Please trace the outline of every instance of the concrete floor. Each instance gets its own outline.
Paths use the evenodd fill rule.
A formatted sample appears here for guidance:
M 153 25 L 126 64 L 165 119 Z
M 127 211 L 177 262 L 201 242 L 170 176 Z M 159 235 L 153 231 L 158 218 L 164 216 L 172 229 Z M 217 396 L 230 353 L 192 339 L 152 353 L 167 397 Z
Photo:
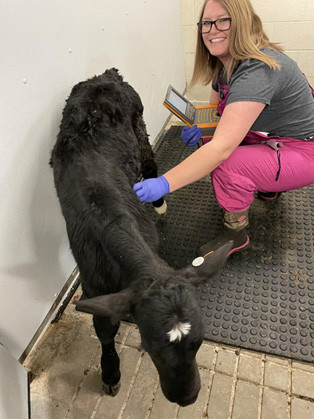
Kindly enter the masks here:
M 37 347 L 23 365 L 32 373 L 31 392 L 31 407 L 32 419 L 56 419 L 60 418 L 75 419 L 95 418 L 116 419 L 167 419 L 202 418 L 225 419 L 229 418 L 250 419 L 307 419 L 314 418 L 314 364 L 301 363 L 282 358 L 205 341 L 198 352 L 197 357 L 202 383 L 202 387 L 196 404 L 183 408 L 167 401 L 161 392 L 157 373 L 147 353 L 141 351 L 139 334 L 135 325 L 122 323 L 116 339 L 121 361 L 122 380 L 120 392 L 113 398 L 103 394 L 99 368 L 100 346 L 93 329 L 91 315 L 76 312 L 73 304 L 69 304 L 60 320 L 50 326 Z

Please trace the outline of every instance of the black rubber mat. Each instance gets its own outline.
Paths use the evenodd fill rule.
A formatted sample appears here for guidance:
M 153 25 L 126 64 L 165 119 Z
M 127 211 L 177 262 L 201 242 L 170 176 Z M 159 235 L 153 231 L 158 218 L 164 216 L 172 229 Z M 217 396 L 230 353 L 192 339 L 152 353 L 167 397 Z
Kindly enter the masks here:
M 277 201 L 263 201 L 256 198 L 250 209 L 250 225 L 248 229 L 250 240 L 249 247 L 230 256 L 226 265 L 220 273 L 206 285 L 202 285 L 199 290 L 199 303 L 203 311 L 206 339 L 218 342 L 310 362 L 314 362 L 314 269 L 313 242 L 314 220 L 314 185 L 302 189 L 283 193 Z M 160 237 L 160 256 L 175 268 L 180 268 L 190 263 L 198 255 L 198 248 L 216 236 L 221 231 L 221 212 L 213 196 L 210 180 L 205 178 L 167 196 L 168 212 L 166 217 L 156 221 Z M 172 126 L 161 138 L 155 148 L 156 158 L 161 175 L 185 158 L 193 151 L 184 145 L 180 137 L 181 126 Z

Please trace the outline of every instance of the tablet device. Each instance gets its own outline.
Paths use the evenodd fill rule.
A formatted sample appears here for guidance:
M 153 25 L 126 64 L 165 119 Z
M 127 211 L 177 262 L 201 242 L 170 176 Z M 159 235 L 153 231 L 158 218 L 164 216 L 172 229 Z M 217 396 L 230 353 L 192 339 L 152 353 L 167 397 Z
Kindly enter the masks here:
M 217 113 L 217 105 L 195 106 L 189 101 L 170 85 L 168 88 L 166 96 L 163 105 L 167 108 L 174 114 L 184 122 L 188 125 L 191 126 L 195 124 L 202 129 L 202 136 L 212 136 L 218 124 L 220 117 Z

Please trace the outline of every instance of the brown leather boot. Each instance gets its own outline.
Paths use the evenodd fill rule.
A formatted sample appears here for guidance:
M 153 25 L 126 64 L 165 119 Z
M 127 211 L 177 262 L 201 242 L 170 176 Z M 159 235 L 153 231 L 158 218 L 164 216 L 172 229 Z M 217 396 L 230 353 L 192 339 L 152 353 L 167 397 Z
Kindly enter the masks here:
M 205 258 L 209 254 L 219 249 L 229 241 L 233 241 L 232 247 L 228 254 L 228 256 L 235 252 L 240 250 L 246 247 L 249 243 L 249 238 L 245 228 L 248 224 L 248 213 L 249 209 L 242 212 L 234 213 L 224 211 L 223 218 L 223 230 L 221 234 L 217 237 L 200 248 L 201 255 Z

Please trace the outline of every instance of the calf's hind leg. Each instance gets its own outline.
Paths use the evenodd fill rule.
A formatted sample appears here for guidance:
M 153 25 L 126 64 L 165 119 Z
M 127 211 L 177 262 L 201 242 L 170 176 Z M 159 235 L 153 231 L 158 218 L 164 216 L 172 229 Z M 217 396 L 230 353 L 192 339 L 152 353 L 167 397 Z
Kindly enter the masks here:
M 101 363 L 102 379 L 104 385 L 104 389 L 107 394 L 114 396 L 117 394 L 120 388 L 120 379 L 121 375 L 120 370 L 120 360 L 115 348 L 114 338 L 119 328 L 119 323 L 112 325 L 108 317 L 93 316 L 93 323 L 97 336 L 101 343 L 102 349 Z
M 134 130 L 137 137 L 139 146 L 141 163 L 141 173 L 144 179 L 153 178 L 158 177 L 157 165 L 154 158 L 154 153 L 150 144 L 145 124 L 141 116 L 139 116 L 136 120 L 134 127 Z M 163 197 L 155 201 L 152 202 L 156 212 L 160 215 L 165 214 L 167 210 L 167 206 L 166 202 Z
M 142 174 L 144 179 L 152 178 L 156 178 L 158 176 L 157 171 L 157 166 L 154 160 L 150 160 L 146 160 L 146 161 L 142 163 Z M 167 207 L 166 202 L 163 197 L 155 201 L 152 202 L 152 203 L 157 213 L 161 215 L 165 214 Z

